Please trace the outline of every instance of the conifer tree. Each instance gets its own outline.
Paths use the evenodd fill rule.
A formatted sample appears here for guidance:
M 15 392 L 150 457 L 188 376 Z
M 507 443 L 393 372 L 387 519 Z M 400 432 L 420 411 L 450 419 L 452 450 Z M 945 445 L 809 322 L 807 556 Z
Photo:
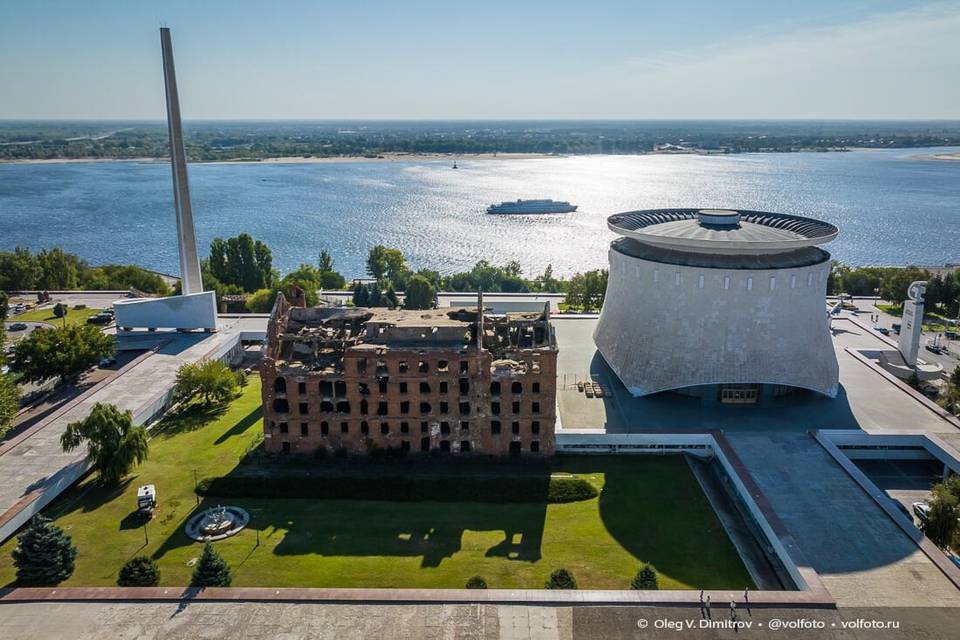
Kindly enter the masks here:
M 638 571 L 631 583 L 631 588 L 635 590 L 655 590 L 659 589 L 657 576 L 655 568 L 650 564 L 644 564 Z
M 548 582 L 544 585 L 546 589 L 577 589 L 577 583 L 572 573 L 564 567 L 551 572 Z
M 38 514 L 32 518 L 26 529 L 18 538 L 18 544 L 12 553 L 18 583 L 23 586 L 53 586 L 72 576 L 77 551 L 70 538 L 61 528 L 52 523 L 50 519 Z
M 160 574 L 159 568 L 154 560 L 146 556 L 138 556 L 128 561 L 120 570 L 117 582 L 119 586 L 132 587 L 145 587 L 156 586 L 159 584 Z
M 190 586 L 197 587 L 226 587 L 230 586 L 232 579 L 230 568 L 214 549 L 208 541 L 193 573 Z

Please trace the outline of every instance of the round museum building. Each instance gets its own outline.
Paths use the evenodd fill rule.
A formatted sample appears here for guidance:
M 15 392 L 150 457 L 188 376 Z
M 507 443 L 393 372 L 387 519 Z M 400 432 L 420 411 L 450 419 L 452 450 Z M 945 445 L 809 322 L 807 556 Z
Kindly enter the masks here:
M 699 396 L 706 402 L 754 403 L 805 388 L 834 398 L 838 390 L 838 364 L 831 337 L 825 301 L 827 280 L 831 268 L 830 254 L 819 247 L 837 237 L 838 229 L 830 224 L 801 216 L 745 210 L 659 209 L 616 214 L 608 218 L 608 227 L 620 236 L 609 249 L 609 281 L 604 304 L 594 337 L 599 352 L 634 397 L 669 391 Z

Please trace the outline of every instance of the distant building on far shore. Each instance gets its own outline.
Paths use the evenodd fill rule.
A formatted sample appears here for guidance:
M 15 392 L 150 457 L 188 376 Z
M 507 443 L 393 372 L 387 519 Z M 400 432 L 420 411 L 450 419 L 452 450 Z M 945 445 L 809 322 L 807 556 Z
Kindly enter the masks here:
M 343 449 L 356 453 L 391 448 L 413 453 L 440 451 L 454 454 L 553 455 L 554 449 L 557 344 L 547 312 L 498 315 L 479 314 L 476 308 L 417 311 L 339 307 L 296 308 L 281 294 L 274 307 L 267 330 L 267 345 L 260 369 L 262 379 L 265 449 L 274 452 L 305 454 Z

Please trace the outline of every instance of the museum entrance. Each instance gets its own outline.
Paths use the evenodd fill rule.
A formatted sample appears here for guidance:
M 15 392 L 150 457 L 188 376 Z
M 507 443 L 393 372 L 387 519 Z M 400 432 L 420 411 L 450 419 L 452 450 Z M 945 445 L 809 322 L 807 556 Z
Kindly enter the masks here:
M 719 395 L 720 402 L 723 404 L 757 404 L 760 394 L 760 385 L 742 384 L 734 384 L 732 385 L 721 385 Z

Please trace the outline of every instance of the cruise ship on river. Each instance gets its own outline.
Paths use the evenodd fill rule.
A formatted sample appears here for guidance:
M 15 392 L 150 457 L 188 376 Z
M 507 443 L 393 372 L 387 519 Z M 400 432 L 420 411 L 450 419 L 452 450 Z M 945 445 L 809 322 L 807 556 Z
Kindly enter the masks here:
M 550 199 L 523 200 L 519 199 L 514 202 L 504 202 L 498 205 L 490 205 L 486 212 L 489 214 L 536 214 L 567 213 L 576 211 L 578 205 L 572 205 L 568 202 L 564 201 L 555 201 Z

